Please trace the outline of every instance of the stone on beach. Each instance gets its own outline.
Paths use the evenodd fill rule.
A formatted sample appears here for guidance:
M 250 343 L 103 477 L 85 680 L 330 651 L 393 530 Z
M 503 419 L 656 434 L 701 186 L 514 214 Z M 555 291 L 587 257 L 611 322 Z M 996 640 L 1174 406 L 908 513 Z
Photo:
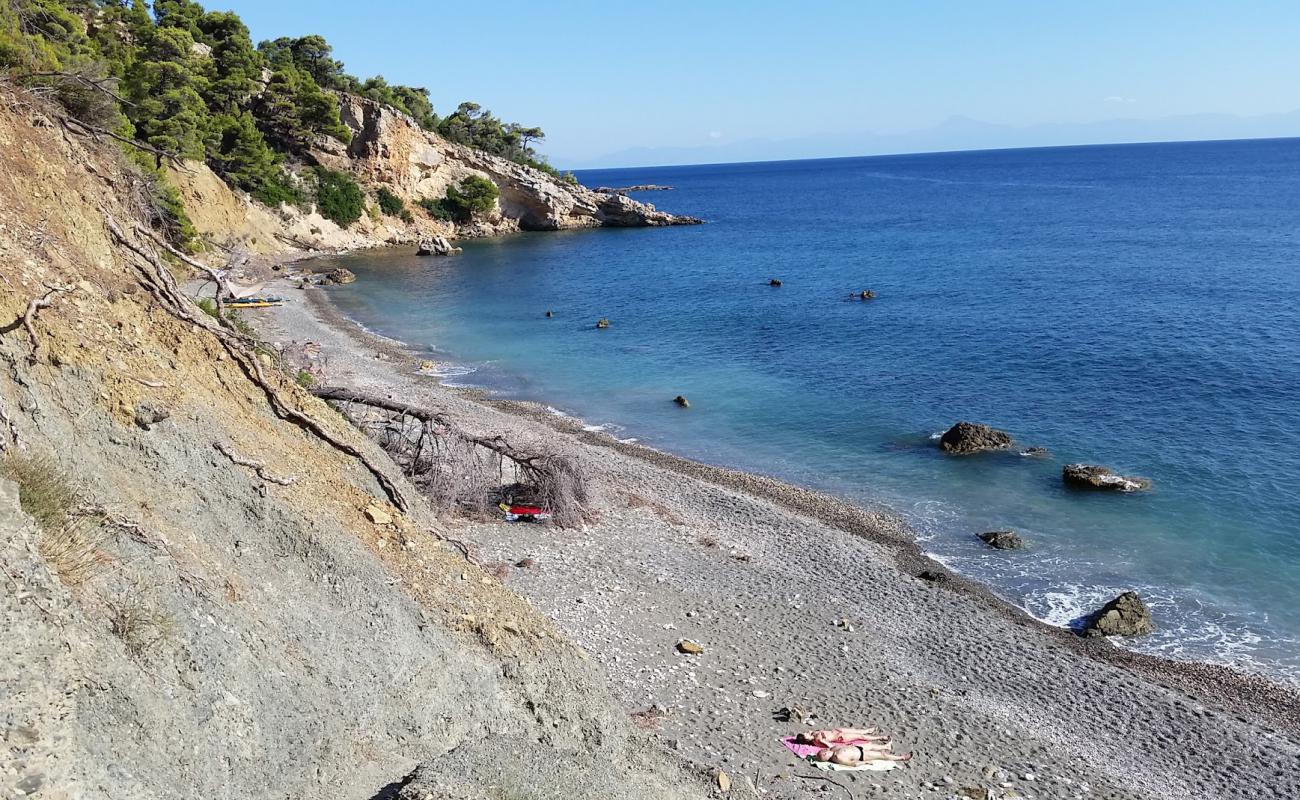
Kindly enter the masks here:
M 393 520 L 392 516 L 388 512 L 376 505 L 370 505 L 363 511 L 369 521 L 376 525 L 389 525 Z
M 1068 464 L 1063 467 L 1062 477 L 1065 484 L 1072 487 L 1127 492 L 1150 490 L 1152 483 L 1148 478 L 1133 476 L 1123 476 L 1106 467 L 1093 465 L 1077 464 Z
M 683 654 L 694 655 L 703 654 L 705 651 L 703 646 L 689 639 L 680 639 L 676 645 L 676 649 Z
M 1014 441 L 1010 434 L 984 424 L 959 421 L 940 437 L 940 446 L 945 452 L 955 455 L 965 455 L 989 451 L 1002 450 L 1013 447 Z
M 1024 539 L 1012 530 L 1001 530 L 985 532 L 977 534 L 978 538 L 991 548 L 1001 550 L 1023 549 L 1025 545 Z
M 1137 636 L 1151 634 L 1155 629 L 1151 612 L 1137 593 L 1128 590 L 1109 602 L 1089 618 L 1083 628 L 1084 635 L 1092 637 L 1099 636 Z

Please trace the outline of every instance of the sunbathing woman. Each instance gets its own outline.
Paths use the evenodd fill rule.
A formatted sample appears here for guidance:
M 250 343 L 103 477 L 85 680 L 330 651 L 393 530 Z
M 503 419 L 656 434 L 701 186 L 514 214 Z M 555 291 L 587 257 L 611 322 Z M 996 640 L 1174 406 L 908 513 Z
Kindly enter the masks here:
M 890 742 L 889 736 L 876 735 L 876 728 L 859 729 L 847 728 L 836 728 L 801 732 L 795 735 L 795 742 L 800 744 L 819 745 L 826 748 L 858 742 Z
M 896 754 L 889 751 L 889 745 L 872 745 L 842 745 L 820 750 L 815 756 L 816 761 L 826 762 L 849 767 L 858 766 L 872 762 L 881 761 L 909 761 L 912 757 L 913 753 Z

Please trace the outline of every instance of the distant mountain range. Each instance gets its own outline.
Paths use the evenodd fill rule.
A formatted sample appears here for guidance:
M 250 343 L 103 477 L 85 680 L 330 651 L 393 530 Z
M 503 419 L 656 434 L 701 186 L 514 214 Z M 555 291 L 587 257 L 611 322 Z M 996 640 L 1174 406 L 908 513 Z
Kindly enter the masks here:
M 1053 123 L 1022 126 L 995 124 L 956 115 L 931 128 L 896 134 L 827 134 L 780 140 L 756 139 L 686 147 L 634 147 L 591 159 L 566 162 L 563 167 L 575 169 L 739 162 L 967 150 L 1109 143 L 1300 137 L 1300 110 L 1248 117 L 1216 113 L 1191 114 L 1155 119 L 1126 118 L 1084 123 Z

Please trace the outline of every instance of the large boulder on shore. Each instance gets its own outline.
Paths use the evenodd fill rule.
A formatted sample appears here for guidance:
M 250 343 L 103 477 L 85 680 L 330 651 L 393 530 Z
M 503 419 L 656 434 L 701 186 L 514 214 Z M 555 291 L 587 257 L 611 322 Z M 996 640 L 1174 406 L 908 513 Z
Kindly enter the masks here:
M 981 452 L 1008 449 L 1014 445 L 1014 441 L 1010 434 L 987 425 L 962 421 L 955 424 L 940 437 L 940 447 L 947 453 L 955 455 L 967 455 Z
M 1101 636 L 1137 636 L 1153 633 L 1155 628 L 1151 612 L 1138 594 L 1128 590 L 1112 600 L 1088 618 L 1083 627 L 1084 635 L 1092 637 Z
M 447 256 L 462 252 L 462 248 L 456 247 L 451 244 L 448 239 L 442 236 L 438 236 L 427 239 L 423 239 L 418 242 L 417 255 L 424 256 L 430 255 L 439 256 Z
M 1066 485 L 1078 488 L 1130 492 L 1150 489 L 1152 484 L 1149 478 L 1119 475 L 1107 467 L 1081 464 L 1068 464 L 1063 467 L 1062 477 Z
M 976 534 L 978 538 L 991 548 L 1001 550 L 1008 550 L 1023 549 L 1025 545 L 1023 538 L 1011 530 L 1001 530 L 999 531 L 992 531 Z
M 323 280 L 328 283 L 343 284 L 349 284 L 356 281 L 356 275 L 348 269 L 340 267 L 333 269 L 326 273 Z

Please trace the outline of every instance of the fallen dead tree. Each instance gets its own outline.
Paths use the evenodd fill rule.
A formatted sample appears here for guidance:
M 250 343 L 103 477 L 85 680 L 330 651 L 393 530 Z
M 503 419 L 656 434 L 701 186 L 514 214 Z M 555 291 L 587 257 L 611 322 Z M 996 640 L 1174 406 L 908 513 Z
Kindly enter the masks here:
M 495 495 L 517 494 L 550 510 L 554 524 L 564 527 L 579 526 L 590 518 L 590 500 L 586 477 L 577 460 L 570 455 L 553 451 L 536 451 L 520 446 L 501 435 L 479 436 L 458 429 L 447 414 L 432 408 L 415 406 L 358 390 L 334 387 L 322 387 L 312 390 L 317 397 L 332 402 L 385 449 L 440 510 L 485 511 Z

